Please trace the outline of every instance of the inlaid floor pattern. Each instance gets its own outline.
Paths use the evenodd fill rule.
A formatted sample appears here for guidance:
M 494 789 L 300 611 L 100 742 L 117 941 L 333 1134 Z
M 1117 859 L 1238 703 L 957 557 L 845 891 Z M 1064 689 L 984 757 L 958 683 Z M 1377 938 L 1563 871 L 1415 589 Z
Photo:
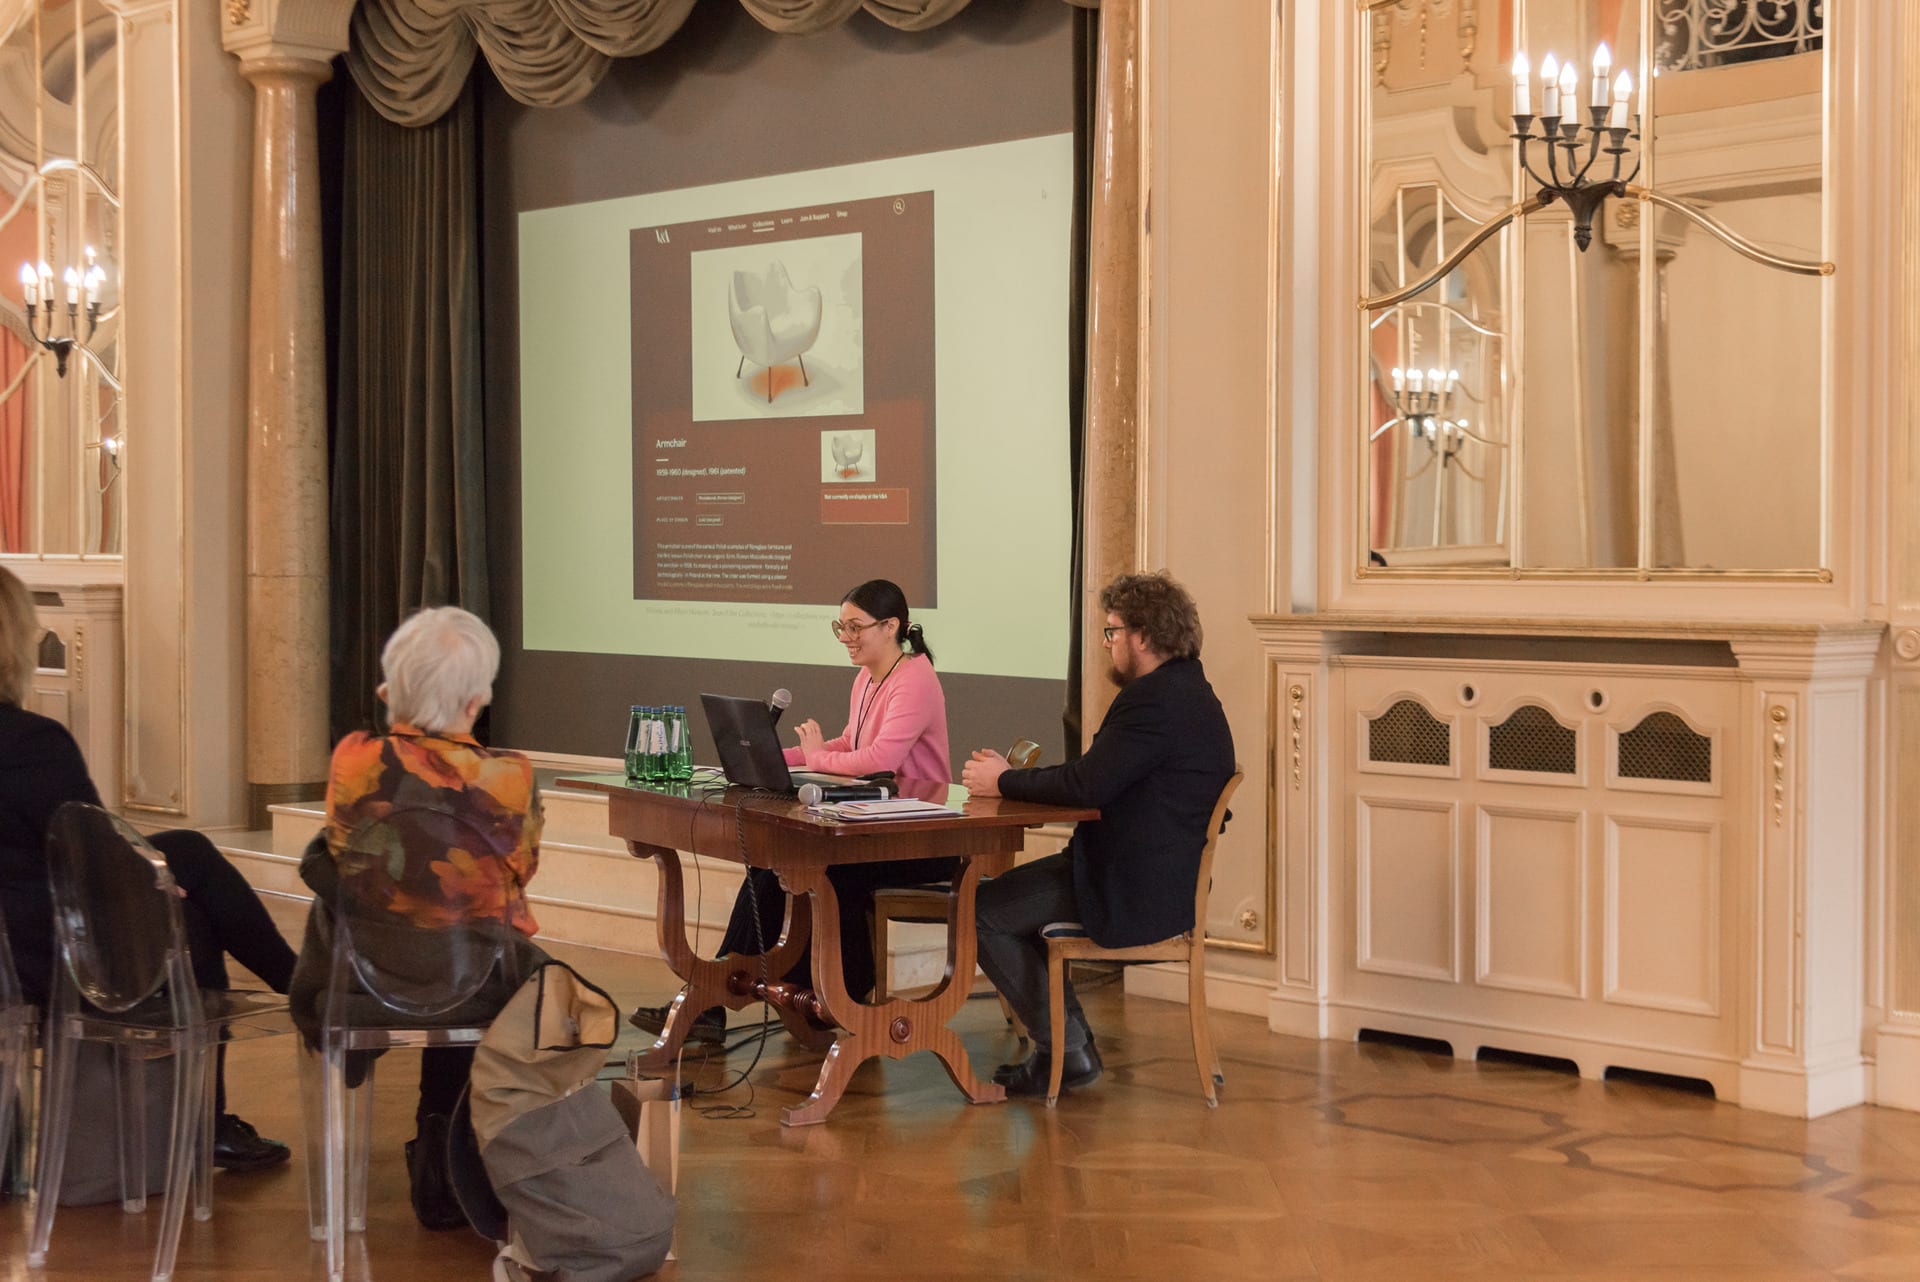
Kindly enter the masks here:
M 679 1257 L 664 1279 L 996 1279 L 1552 1279 L 1574 1282 L 1760 1282 L 1920 1278 L 1920 1115 L 1863 1107 L 1810 1123 L 1745 1111 L 1655 1084 L 1588 1082 L 1528 1065 L 1468 1063 L 1402 1045 L 1323 1043 L 1272 1035 L 1258 1018 L 1216 1012 L 1212 1023 L 1228 1079 L 1218 1111 L 1206 1110 L 1195 1083 L 1183 1007 L 1126 996 L 1112 983 L 1086 994 L 1108 1073 L 1052 1112 L 1036 1101 L 969 1108 L 930 1057 L 865 1066 L 827 1125 L 785 1131 L 777 1112 L 809 1091 L 818 1062 L 776 1034 L 741 1087 L 690 1101 L 683 1116 Z M 424 1282 L 485 1279 L 491 1249 L 471 1232 L 427 1233 L 412 1220 L 400 1147 L 411 1132 L 413 1068 L 399 1052 L 381 1065 L 368 1233 L 354 1244 L 353 1276 Z M 185 1226 L 177 1277 L 224 1282 L 324 1276 L 319 1247 L 308 1242 L 299 1159 L 287 1168 L 253 1177 L 218 1176 L 214 1219 Z M 105 1207 L 61 1211 L 47 1280 L 146 1277 L 158 1202 L 144 1217 Z M 290 1041 L 268 1040 L 234 1048 L 229 1077 L 234 1107 L 266 1133 L 302 1145 Z M 552 949 L 627 1004 L 666 997 L 669 979 L 659 962 L 561 945 Z M 988 1069 L 1017 1049 L 991 1000 L 971 1003 L 961 1029 L 977 1064 Z M 24 1279 L 25 1208 L 0 1203 L 0 1280 Z M 737 1077 L 754 1059 L 751 1045 L 689 1071 L 708 1087 Z M 297 941 L 298 905 L 275 907 Z

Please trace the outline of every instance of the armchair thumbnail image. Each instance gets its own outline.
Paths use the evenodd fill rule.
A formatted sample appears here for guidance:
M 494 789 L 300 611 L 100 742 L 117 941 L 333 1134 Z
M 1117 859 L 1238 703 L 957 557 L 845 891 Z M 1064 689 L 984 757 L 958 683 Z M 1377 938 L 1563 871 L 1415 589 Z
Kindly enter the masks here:
M 731 331 L 742 356 L 735 375 L 738 379 L 748 358 L 768 369 L 767 399 L 770 404 L 775 394 L 772 368 L 789 360 L 798 360 L 804 383 L 811 386 L 802 356 L 818 339 L 823 310 L 822 294 L 819 286 L 795 289 L 782 262 L 773 260 L 762 275 L 735 270 L 727 298 Z

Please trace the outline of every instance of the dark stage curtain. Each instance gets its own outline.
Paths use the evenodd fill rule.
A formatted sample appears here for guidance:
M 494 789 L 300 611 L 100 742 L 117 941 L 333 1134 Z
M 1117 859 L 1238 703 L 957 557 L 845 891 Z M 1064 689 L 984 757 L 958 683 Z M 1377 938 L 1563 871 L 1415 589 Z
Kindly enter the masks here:
M 1085 468 L 1088 304 L 1089 292 L 1089 221 L 1093 171 L 1092 138 L 1097 109 L 1098 10 L 1089 8 L 1076 11 L 1074 35 L 1074 161 L 1076 177 L 1072 229 L 1069 311 L 1068 382 L 1071 542 L 1066 689 L 1062 717 L 1065 757 L 1070 762 L 1081 754 L 1083 720 L 1082 689 L 1085 620 L 1083 608 L 1085 577 Z
M 381 724 L 376 688 L 380 647 L 404 616 L 423 606 L 457 604 L 486 618 L 488 610 L 479 272 L 479 161 L 475 92 L 470 82 L 450 111 L 429 125 L 406 128 L 389 122 L 353 87 L 342 93 L 341 166 L 331 484 L 332 726 L 334 736 Z

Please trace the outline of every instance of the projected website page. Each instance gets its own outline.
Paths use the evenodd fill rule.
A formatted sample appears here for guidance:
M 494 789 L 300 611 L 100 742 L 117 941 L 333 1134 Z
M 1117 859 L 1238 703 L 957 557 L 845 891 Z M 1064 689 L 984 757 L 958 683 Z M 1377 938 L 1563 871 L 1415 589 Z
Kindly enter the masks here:
M 1040 678 L 1063 677 L 1070 536 L 1067 437 L 1067 303 L 1072 201 L 1071 135 L 1061 135 L 523 213 L 519 219 L 524 644 L 527 649 L 774 662 L 844 663 L 824 631 L 846 589 L 870 577 L 899 582 L 946 671 Z

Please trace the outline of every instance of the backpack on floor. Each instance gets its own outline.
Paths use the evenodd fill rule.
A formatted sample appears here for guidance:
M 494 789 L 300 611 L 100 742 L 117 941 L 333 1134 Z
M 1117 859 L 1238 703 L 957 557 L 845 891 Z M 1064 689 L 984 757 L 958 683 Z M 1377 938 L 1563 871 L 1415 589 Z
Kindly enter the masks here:
M 675 1201 L 643 1163 L 606 1087 L 595 1080 L 617 1035 L 619 1014 L 609 996 L 560 962 L 549 962 L 538 970 L 498 1014 L 477 1048 L 469 1086 L 469 1109 L 487 1176 L 508 1217 L 510 1257 L 565 1282 L 626 1282 L 659 1270 L 672 1243 Z

